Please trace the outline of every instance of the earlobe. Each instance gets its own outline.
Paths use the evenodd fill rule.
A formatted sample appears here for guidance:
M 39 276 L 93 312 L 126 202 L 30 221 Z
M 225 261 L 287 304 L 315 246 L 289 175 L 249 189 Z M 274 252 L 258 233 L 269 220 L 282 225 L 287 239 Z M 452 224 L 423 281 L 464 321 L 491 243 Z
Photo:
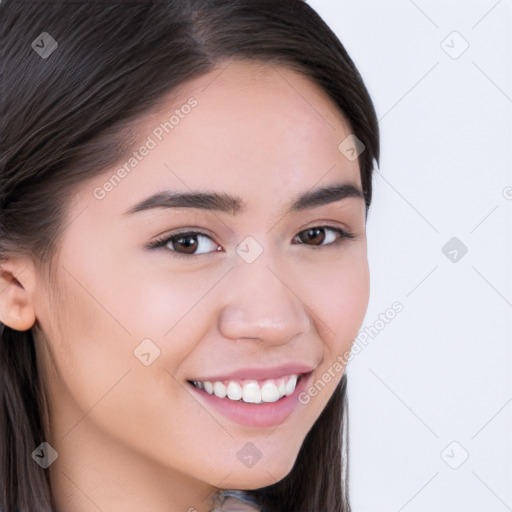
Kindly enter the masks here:
M 0 263 L 0 321 L 7 326 L 18 331 L 25 331 L 30 329 L 34 324 L 36 319 L 35 312 L 32 302 L 33 278 L 33 266 L 26 260 L 9 259 Z

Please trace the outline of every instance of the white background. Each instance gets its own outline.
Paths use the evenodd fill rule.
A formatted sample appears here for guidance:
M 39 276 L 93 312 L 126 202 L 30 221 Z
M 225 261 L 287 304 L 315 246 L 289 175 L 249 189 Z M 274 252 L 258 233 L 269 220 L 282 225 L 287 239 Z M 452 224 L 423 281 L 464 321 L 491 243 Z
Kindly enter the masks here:
M 351 500 L 354 512 L 512 512 L 512 72 L 512 0 L 447 1 L 407 0 L 311 0 L 307 1 L 336 33 L 361 73 L 374 103 L 380 123 L 382 151 L 380 166 L 373 177 L 374 195 L 367 222 L 371 285 L 370 303 L 360 333 L 370 326 L 398 300 L 404 309 L 371 336 L 348 364 L 350 419 L 350 474 Z M 457 237 L 469 250 L 454 262 L 441 251 L 450 238 Z

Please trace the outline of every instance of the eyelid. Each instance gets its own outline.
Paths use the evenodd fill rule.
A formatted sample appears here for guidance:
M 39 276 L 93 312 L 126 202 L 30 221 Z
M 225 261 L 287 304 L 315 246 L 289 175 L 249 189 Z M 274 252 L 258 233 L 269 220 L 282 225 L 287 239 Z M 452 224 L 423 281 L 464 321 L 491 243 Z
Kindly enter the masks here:
M 195 235 L 199 235 L 208 238 L 213 242 L 216 243 L 212 235 L 205 232 L 200 229 L 194 228 L 185 228 L 177 231 L 173 231 L 156 239 L 145 246 L 146 249 L 165 249 L 168 243 L 172 242 L 172 239 L 182 236 Z M 168 249 L 169 252 L 173 253 L 173 257 L 184 257 L 186 258 L 195 257 L 206 254 L 212 254 L 219 251 L 212 251 L 207 253 L 195 254 L 184 254 Z

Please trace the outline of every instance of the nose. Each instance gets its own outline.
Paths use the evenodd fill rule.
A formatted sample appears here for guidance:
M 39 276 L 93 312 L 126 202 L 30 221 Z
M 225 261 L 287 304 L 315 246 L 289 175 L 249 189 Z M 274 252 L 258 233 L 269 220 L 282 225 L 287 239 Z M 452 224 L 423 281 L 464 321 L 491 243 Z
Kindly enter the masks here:
M 311 324 L 306 305 L 295 288 L 298 288 L 296 276 L 292 276 L 290 271 L 276 270 L 275 260 L 267 256 L 265 251 L 257 260 L 251 263 L 247 263 L 240 258 L 224 283 L 223 304 L 219 320 L 219 329 L 223 336 L 232 339 L 256 338 L 268 344 L 283 344 L 296 336 L 308 332 Z

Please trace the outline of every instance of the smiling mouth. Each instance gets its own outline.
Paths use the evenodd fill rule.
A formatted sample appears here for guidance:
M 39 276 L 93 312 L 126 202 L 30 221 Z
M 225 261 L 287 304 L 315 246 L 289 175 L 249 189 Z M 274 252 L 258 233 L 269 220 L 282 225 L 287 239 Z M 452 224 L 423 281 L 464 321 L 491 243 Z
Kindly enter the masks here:
M 260 381 L 251 379 L 243 380 L 215 381 L 217 382 L 205 381 L 186 381 L 191 385 L 205 393 L 236 402 L 244 402 L 256 404 L 273 403 L 281 400 L 294 393 L 298 384 L 306 374 L 293 374 L 275 379 L 265 379 Z

